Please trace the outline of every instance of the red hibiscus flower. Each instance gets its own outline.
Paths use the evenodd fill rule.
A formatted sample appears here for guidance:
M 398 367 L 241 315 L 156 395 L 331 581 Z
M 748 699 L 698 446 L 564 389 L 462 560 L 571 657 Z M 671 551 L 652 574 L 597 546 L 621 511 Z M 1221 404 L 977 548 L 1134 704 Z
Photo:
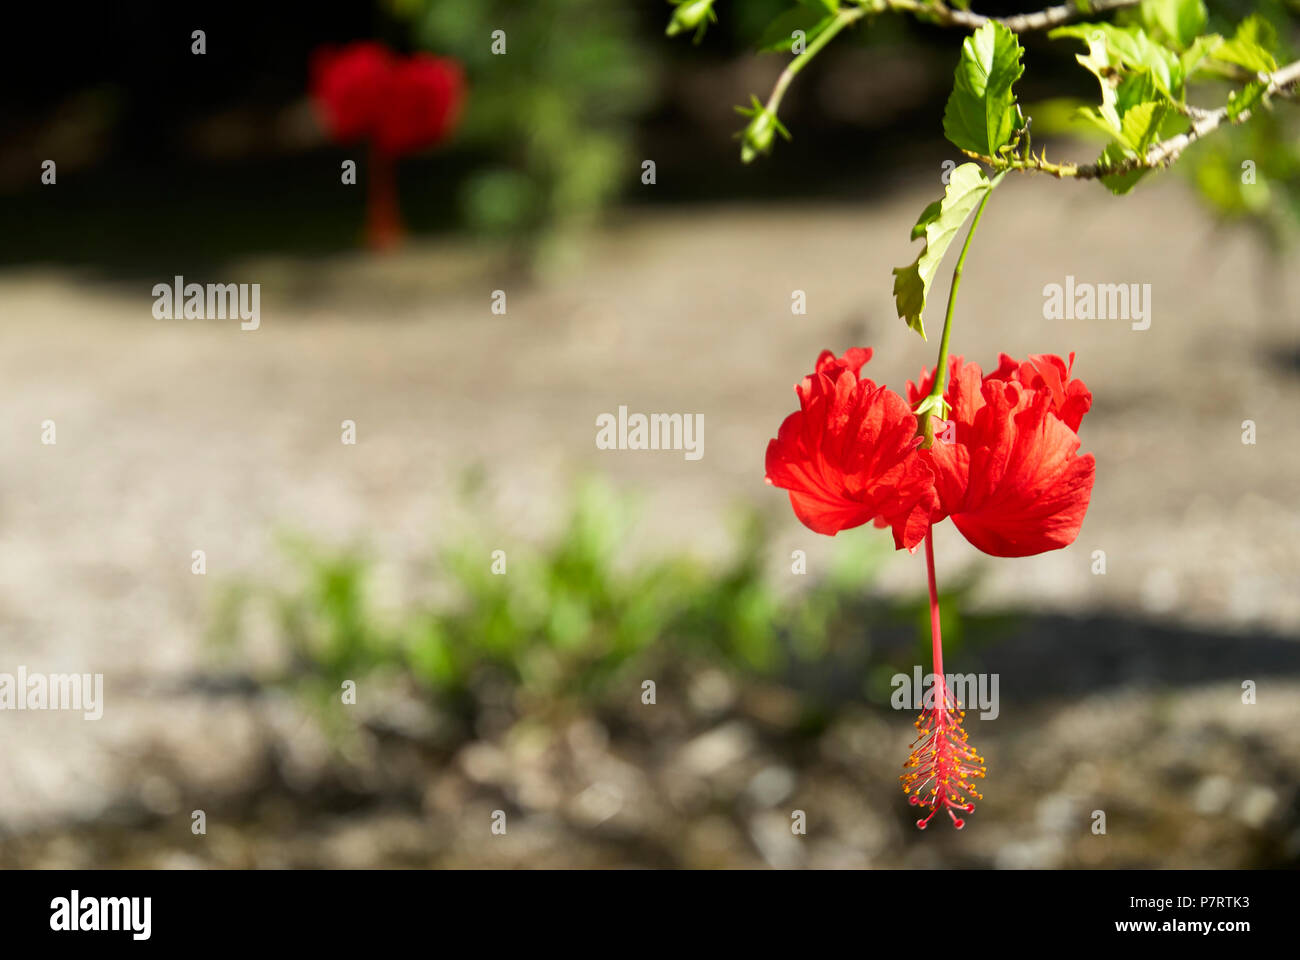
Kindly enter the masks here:
M 339 49 L 321 48 L 313 54 L 311 92 L 319 107 L 332 138 L 343 144 L 367 138 L 388 155 L 399 156 L 439 143 L 453 129 L 463 96 L 463 74 L 458 62 L 421 53 L 403 59 L 376 42 L 358 42 Z
M 388 248 L 401 239 L 402 229 L 397 206 L 394 165 L 397 157 L 437 144 L 450 134 L 458 117 L 464 93 L 463 71 L 457 62 L 422 53 L 403 59 L 378 43 L 358 42 L 340 49 L 322 48 L 313 55 L 311 69 L 311 92 L 331 136 L 341 144 L 367 140 L 370 146 L 367 235 L 371 247 Z
M 892 527 L 896 546 L 912 549 L 923 539 L 937 505 L 931 470 L 918 456 L 917 419 L 901 396 L 857 374 L 871 355 L 870 349 L 854 348 L 838 359 L 828 350 L 819 356 L 814 372 L 795 387 L 801 409 L 789 415 L 766 450 L 766 482 L 788 490 L 795 515 L 813 531 L 829 535 L 872 521 Z
M 1091 395 L 1082 381 L 1069 379 L 1074 355 L 1068 363 L 1053 355 L 1035 355 L 1022 364 L 1003 354 L 997 371 L 982 377 L 979 366 L 951 357 L 945 399 L 950 406 L 948 421 L 937 421 L 935 445 L 917 453 L 933 470 L 939 505 L 932 518 L 935 523 L 949 515 L 967 540 L 984 552 L 999 557 L 1023 557 L 1067 546 L 1076 539 L 1088 507 L 1096 463 L 1091 455 L 1076 456 L 1081 441 L 1075 431 L 1091 404 Z M 923 372 L 919 386 L 908 383 L 908 398 L 915 404 L 930 392 L 934 372 Z
M 795 513 L 813 531 L 830 534 L 868 522 L 892 527 L 896 546 L 912 549 L 924 539 L 930 601 L 933 670 L 938 691 L 916 722 L 918 734 L 900 780 L 911 804 L 929 810 L 916 824 L 924 830 L 941 809 L 959 830 L 981 796 L 973 784 L 987 774 L 983 759 L 970 744 L 962 723 L 965 713 L 944 679 L 939 599 L 933 549 L 933 525 L 948 517 L 975 547 L 994 556 L 1019 557 L 1068 546 L 1076 538 L 1089 502 L 1095 466 L 1092 455 L 1078 456 L 1078 428 L 1092 401 L 1084 383 L 1071 379 L 1072 363 L 1051 355 L 1035 355 L 1022 364 L 1003 354 L 997 370 L 985 377 L 978 366 L 952 357 L 944 390 L 948 420 L 940 420 L 927 405 L 936 439 L 925 449 L 913 409 L 928 397 L 935 383 L 934 372 L 923 372 L 919 386 L 908 382 L 908 401 L 858 375 L 872 351 L 857 347 L 839 358 L 824 350 L 813 373 L 796 387 L 801 409 L 787 417 L 766 451 L 767 482 L 788 490 Z

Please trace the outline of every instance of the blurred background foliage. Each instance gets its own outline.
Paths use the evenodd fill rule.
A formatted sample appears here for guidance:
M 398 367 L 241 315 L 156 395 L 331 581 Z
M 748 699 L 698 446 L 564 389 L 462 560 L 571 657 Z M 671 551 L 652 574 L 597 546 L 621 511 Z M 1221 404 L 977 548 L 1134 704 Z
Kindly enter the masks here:
M 888 537 L 838 537 L 830 568 L 804 590 L 779 592 L 764 567 L 773 550 L 767 523 L 753 510 L 737 510 L 733 558 L 719 568 L 685 555 L 630 557 L 623 547 L 637 520 L 635 502 L 594 478 L 579 484 L 567 520 L 554 538 L 537 546 L 496 554 L 490 532 L 469 534 L 430 563 L 431 588 L 387 611 L 374 601 L 374 564 L 363 545 L 335 549 L 292 534 L 282 538 L 289 574 L 281 584 L 229 581 L 219 596 L 212 634 L 215 651 L 238 654 L 238 663 L 256 662 L 244 645 L 252 618 L 269 623 L 286 656 L 257 681 L 292 688 L 321 708 L 337 703 L 342 683 L 381 676 L 404 684 L 469 730 L 493 690 L 507 689 L 516 716 L 575 712 L 634 697 L 645 679 L 684 678 L 708 665 L 732 675 L 776 682 L 798 692 L 809 715 L 830 715 L 842 701 L 889 702 L 891 676 L 929 658 L 928 600 L 923 591 L 901 597 L 872 593 L 871 577 L 889 552 Z M 951 654 L 1008 626 L 1005 616 L 962 617 L 963 600 L 975 583 L 952 577 L 941 596 L 946 648 Z M 470 493 L 465 514 L 480 515 Z
M 617 196 L 633 162 L 634 123 L 652 101 L 658 83 L 657 68 L 633 7 L 594 0 L 541 0 L 526 4 L 492 0 L 466 5 L 427 0 L 389 0 L 393 14 L 409 24 L 414 42 L 431 50 L 452 52 L 464 62 L 473 83 L 473 98 L 460 137 L 465 149 L 478 152 L 484 161 L 459 184 L 460 207 L 467 225 L 526 246 L 538 245 L 541 253 L 563 256 L 573 232 L 587 226 Z M 487 39 L 501 29 L 505 53 L 495 53 Z
M 698 43 L 663 36 L 672 8 L 659 0 L 539 0 L 535 3 L 386 0 L 273 13 L 242 0 L 204 13 L 210 49 L 196 71 L 186 42 L 156 50 L 156 35 L 190 36 L 192 15 L 157 0 L 146 0 L 120 12 L 87 8 L 84 28 L 67 37 L 66 68 L 36 87 L 26 80 L 41 68 L 33 50 L 17 50 L 2 67 L 9 81 L 0 93 L 0 136 L 10 146 L 0 158 L 0 189 L 15 227 L 0 239 L 0 262 L 59 261 L 120 267 L 166 254 L 181 267 L 207 265 L 257 249 L 312 254 L 354 248 L 360 228 L 362 191 L 339 194 L 338 161 L 352 154 L 327 144 L 305 96 L 309 57 L 319 47 L 371 36 L 399 50 L 427 49 L 465 62 L 470 91 L 461 131 L 447 147 L 403 161 L 400 186 L 404 215 L 416 233 L 461 230 L 505 244 L 523 265 L 560 265 L 578 260 L 586 228 L 621 205 L 650 201 L 641 163 L 657 162 L 654 204 L 741 199 L 855 199 L 869 197 L 955 156 L 942 137 L 941 116 L 963 34 L 890 14 L 846 31 L 797 79 L 781 107 L 795 140 L 761 162 L 742 169 L 734 136 L 743 124 L 733 107 L 768 93 L 787 56 L 753 51 L 785 0 L 718 1 L 719 20 Z M 1271 113 L 1194 145 L 1177 165 L 1220 216 L 1259 225 L 1280 246 L 1292 236 L 1300 203 L 1296 183 L 1298 110 L 1279 103 Z M 1087 125 L 1065 121 L 1075 104 L 1096 101 L 1095 80 L 1074 61 L 1078 43 L 1027 33 L 1022 99 L 1034 109 L 1036 133 L 1088 137 Z M 1281 62 L 1297 53 L 1297 0 L 1210 0 L 1210 29 L 1228 34 L 1246 15 L 1257 11 L 1276 28 Z M 59 217 L 51 218 L 35 171 L 46 156 L 60 157 Z M 1246 159 L 1255 162 L 1259 189 L 1243 190 L 1239 171 Z M 1193 94 L 1192 101 L 1214 107 L 1227 93 L 1211 86 Z M 980 12 L 995 14 L 1025 10 L 1029 3 L 990 2 Z M 506 31 L 507 54 L 492 54 L 493 31 Z M 185 76 L 185 84 L 159 83 L 163 76 Z M 1075 157 L 1076 149 L 1062 144 L 1055 155 Z M 1097 185 L 1061 184 L 1062 190 L 1088 190 Z M 96 242 L 106 230 L 116 243 Z

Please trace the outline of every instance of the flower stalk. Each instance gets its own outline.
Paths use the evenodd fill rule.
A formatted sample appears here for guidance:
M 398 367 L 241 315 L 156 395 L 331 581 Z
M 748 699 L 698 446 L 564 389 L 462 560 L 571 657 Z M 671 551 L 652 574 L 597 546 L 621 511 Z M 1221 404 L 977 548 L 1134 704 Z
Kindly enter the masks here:
M 369 248 L 376 251 L 385 251 L 396 247 L 401 243 L 404 231 L 398 203 L 396 177 L 396 159 L 372 141 L 370 152 L 367 201 L 366 232 L 366 243 Z
M 787 89 L 802 69 L 844 28 L 873 11 L 867 7 L 841 9 L 823 31 L 807 44 L 806 48 L 792 59 L 780 75 L 766 103 L 760 103 L 755 96 L 752 108 L 737 107 L 737 111 L 752 118 L 750 124 L 739 134 L 742 142 L 741 158 L 743 163 L 750 163 L 756 156 L 771 152 L 774 134 L 778 133 L 787 140 L 791 137 L 778 118 L 779 107 Z
M 936 409 L 941 419 L 947 416 L 947 406 L 944 396 L 948 372 L 948 352 L 957 294 L 960 286 L 965 261 L 986 205 L 1000 179 L 1000 175 L 992 181 L 989 189 L 980 200 L 954 269 L 948 297 L 944 323 L 941 335 L 933 385 L 929 395 L 917 406 L 918 432 L 923 438 L 922 447 L 928 449 L 934 445 L 934 430 L 931 415 Z

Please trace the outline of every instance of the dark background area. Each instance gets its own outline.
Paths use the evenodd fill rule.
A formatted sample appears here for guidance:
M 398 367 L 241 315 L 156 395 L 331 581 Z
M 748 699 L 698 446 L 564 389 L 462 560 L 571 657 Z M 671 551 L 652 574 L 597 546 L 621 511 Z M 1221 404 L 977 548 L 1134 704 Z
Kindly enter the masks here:
M 0 263 L 55 261 L 127 268 L 164 252 L 182 268 L 196 269 L 249 249 L 321 252 L 346 249 L 354 242 L 355 226 L 334 203 L 337 159 L 352 153 L 322 142 L 305 106 L 286 124 L 285 115 L 303 104 L 312 50 L 369 36 L 400 50 L 412 48 L 409 25 L 378 5 L 363 3 L 199 3 L 132 2 L 119 5 L 60 4 L 58 23 L 45 10 L 13 8 L 0 99 L 0 192 L 11 228 L 0 239 Z M 636 120 L 633 155 L 655 158 L 660 170 L 654 203 L 773 199 L 865 198 L 891 189 L 917 169 L 953 157 L 938 123 L 954 63 L 952 32 L 890 15 L 850 36 L 805 73 L 786 99 L 782 115 L 797 134 L 765 161 L 741 168 L 732 134 L 744 124 L 731 108 L 755 93 L 764 98 L 786 57 L 748 53 L 766 11 L 780 12 L 780 2 L 749 5 L 749 23 L 736 24 L 726 3 L 719 4 L 724 20 L 698 45 L 661 36 L 671 7 L 655 0 L 637 0 L 624 15 L 638 43 L 653 44 L 652 99 Z M 410 225 L 421 231 L 453 228 L 462 220 L 446 189 L 486 159 L 483 147 L 471 145 L 403 161 L 403 208 Z M 1076 68 L 1063 45 L 1028 36 L 1026 101 L 1043 92 L 1089 95 L 1092 79 Z M 41 197 L 35 170 L 52 151 L 59 155 L 60 189 L 56 197 Z M 190 54 L 193 29 L 207 31 L 207 55 Z M 987 13 L 1013 11 L 1017 4 L 986 4 Z M 517 69 L 508 54 L 493 69 Z

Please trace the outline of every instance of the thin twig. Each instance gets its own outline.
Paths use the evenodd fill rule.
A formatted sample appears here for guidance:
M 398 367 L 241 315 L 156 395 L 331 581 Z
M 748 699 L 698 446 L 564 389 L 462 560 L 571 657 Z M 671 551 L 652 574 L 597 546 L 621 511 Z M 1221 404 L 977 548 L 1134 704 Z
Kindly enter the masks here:
M 782 71 L 765 105 L 766 110 L 775 115 L 787 89 L 794 78 L 811 59 L 836 35 L 845 27 L 873 12 L 866 7 L 841 10 L 822 33 L 809 43 L 805 50 L 793 58 Z
M 1083 18 L 1137 5 L 1141 0 L 1094 0 L 1090 3 L 1067 3 L 1030 13 L 999 17 L 992 17 L 950 7 L 943 3 L 929 4 L 916 0 L 883 0 L 887 9 L 930 16 L 938 25 L 976 29 L 990 21 L 995 21 L 1018 33 L 1050 29 Z
M 1141 0 L 1096 0 L 1068 3 L 1031 13 L 995 18 L 949 7 L 941 0 L 929 4 L 923 0 L 859 0 L 859 6 L 843 8 L 818 37 L 783 69 L 764 107 L 774 117 L 792 80 L 830 40 L 844 28 L 865 17 L 888 10 L 926 16 L 940 25 L 975 29 L 993 20 L 1018 33 L 1048 29 L 1080 18 L 1134 6 Z M 1227 106 L 1214 110 L 1175 105 L 1193 123 L 1189 131 L 1152 145 L 1145 154 L 1110 164 L 1055 163 L 1047 160 L 1045 150 L 1038 155 L 994 158 L 963 150 L 966 155 L 1000 171 L 1038 172 L 1061 178 L 1091 179 L 1170 166 L 1191 143 L 1222 126 L 1226 120 L 1236 125 L 1248 119 L 1254 111 L 1247 109 L 1230 118 Z M 1261 99 L 1273 97 L 1291 98 L 1300 84 L 1300 61 L 1295 61 L 1269 75 L 1259 74 L 1257 79 L 1268 82 Z
M 858 6 L 842 8 L 823 32 L 810 43 L 805 50 L 790 61 L 779 76 L 764 106 L 769 113 L 776 114 L 787 90 L 795 77 L 828 42 L 844 28 L 859 20 L 888 10 L 915 14 L 930 18 L 942 26 L 976 29 L 992 19 L 1017 32 L 1026 32 L 1047 29 L 1087 16 L 1137 5 L 1141 0 L 1097 0 L 1067 3 L 1032 13 L 994 18 L 950 7 L 941 0 L 929 3 L 924 0 L 858 0 Z

